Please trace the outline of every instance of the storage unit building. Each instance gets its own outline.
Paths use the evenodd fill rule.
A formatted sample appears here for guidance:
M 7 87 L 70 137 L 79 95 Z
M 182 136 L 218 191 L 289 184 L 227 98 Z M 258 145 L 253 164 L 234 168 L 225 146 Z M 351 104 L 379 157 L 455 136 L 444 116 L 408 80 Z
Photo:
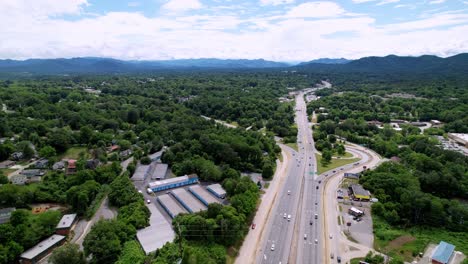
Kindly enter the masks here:
M 164 194 L 157 197 L 157 200 L 164 209 L 171 217 L 172 218 L 176 217 L 178 214 L 183 213 L 187 213 L 187 212 L 182 206 L 178 204 L 174 198 L 167 194 Z
M 65 242 L 65 236 L 55 234 L 50 237 L 42 241 L 35 246 L 29 249 L 20 255 L 20 262 L 23 264 L 34 264 L 39 262 L 42 258 L 51 253 L 53 249 L 61 245 Z
M 204 204 L 207 206 L 211 203 L 220 203 L 215 197 L 206 190 L 200 186 L 199 185 L 189 186 L 188 190 L 197 198 Z
M 77 214 L 67 214 L 63 216 L 59 222 L 56 227 L 56 234 L 63 235 L 68 235 L 71 230 L 77 219 Z
M 226 197 L 226 192 L 219 183 L 215 184 L 214 184 L 207 186 L 207 190 L 214 194 L 217 197 L 223 199 Z
M 454 252 L 455 246 L 446 242 L 442 241 L 441 241 L 435 250 L 431 258 L 432 263 L 435 264 L 448 264 L 450 261 Z
M 144 165 L 138 164 L 138 165 L 132 177 L 131 178 L 132 181 L 144 181 L 148 175 L 148 170 L 149 172 L 150 165 Z
M 156 163 L 154 166 L 154 170 L 152 171 L 151 178 L 153 180 L 161 180 L 166 178 L 166 176 L 168 169 L 168 164 L 160 163 Z
M 208 208 L 204 205 L 197 199 L 186 190 L 182 188 L 178 188 L 180 189 L 175 189 L 171 191 L 171 193 L 176 199 L 185 209 L 191 213 L 194 213 L 205 210 Z
M 192 175 L 188 175 L 172 178 L 159 181 L 151 182 L 148 185 L 148 189 L 150 189 L 154 192 L 162 191 L 171 189 L 184 186 L 193 184 L 198 183 L 198 176 L 193 174 Z

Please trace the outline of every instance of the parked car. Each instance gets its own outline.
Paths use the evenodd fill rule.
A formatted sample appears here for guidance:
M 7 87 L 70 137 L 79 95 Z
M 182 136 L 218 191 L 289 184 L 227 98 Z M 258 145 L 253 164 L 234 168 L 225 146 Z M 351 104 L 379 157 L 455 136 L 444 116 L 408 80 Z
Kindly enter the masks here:
M 151 202 L 148 198 L 147 203 L 148 204 L 152 203 Z
M 255 229 L 256 225 L 254 222 L 251 226 L 252 229 Z

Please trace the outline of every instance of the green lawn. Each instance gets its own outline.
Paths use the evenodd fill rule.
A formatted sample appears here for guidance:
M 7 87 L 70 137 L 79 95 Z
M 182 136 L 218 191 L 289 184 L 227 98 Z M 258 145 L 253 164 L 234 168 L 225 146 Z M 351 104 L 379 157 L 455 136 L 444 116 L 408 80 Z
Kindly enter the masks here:
M 317 170 L 318 174 L 320 174 L 324 172 L 338 167 L 356 162 L 360 160 L 359 158 L 349 159 L 339 159 L 333 158 L 330 164 L 329 164 L 325 167 L 323 167 L 320 161 L 321 159 L 321 155 L 317 154 L 316 155 L 317 163 L 318 167 Z
M 334 158 L 336 156 L 342 158 L 350 158 L 354 156 L 350 153 L 349 152 L 345 152 L 345 154 L 340 156 L 341 155 L 334 155 Z
M 84 158 L 86 159 L 90 157 L 90 155 L 86 147 L 73 147 L 69 149 L 66 152 L 58 157 L 61 159 L 79 159 L 80 157 L 80 153 L 84 153 Z
M 0 174 L 2 174 L 6 176 L 7 176 L 11 173 L 17 170 L 13 169 L 6 168 L 4 169 L 0 169 Z
M 455 245 L 456 249 L 466 254 L 468 253 L 468 233 L 458 232 L 451 232 L 443 229 L 415 227 L 407 229 L 402 229 L 395 227 L 393 227 L 377 216 L 373 216 L 374 234 L 374 246 L 376 250 L 391 256 L 399 256 L 403 257 L 405 261 L 412 261 L 414 257 L 420 252 L 424 252 L 426 246 L 430 243 L 438 244 L 442 240 Z
M 296 151 L 298 151 L 298 148 L 297 143 L 286 143 L 288 144 L 284 144 L 292 148 Z

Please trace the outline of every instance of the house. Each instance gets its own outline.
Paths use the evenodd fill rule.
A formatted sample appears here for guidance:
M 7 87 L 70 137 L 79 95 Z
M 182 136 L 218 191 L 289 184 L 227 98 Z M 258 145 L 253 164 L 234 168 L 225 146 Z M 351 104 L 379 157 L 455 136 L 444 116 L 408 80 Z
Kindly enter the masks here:
M 44 169 L 48 167 L 48 162 L 50 162 L 46 159 L 41 159 L 37 161 L 36 160 L 35 167 L 37 168 Z
M 9 207 L 11 208 L 4 208 L 0 209 L 0 224 L 3 224 L 9 222 L 11 217 L 12 212 L 13 212 L 17 209 L 13 207 Z
M 15 165 L 15 161 L 7 160 L 6 161 L 0 162 L 0 169 L 10 168 L 11 167 Z
M 68 175 L 77 173 L 76 172 L 76 160 L 71 159 L 66 163 L 68 163 L 67 166 L 68 164 L 66 172 L 67 176 Z
M 35 246 L 27 250 L 20 255 L 20 263 L 25 264 L 34 264 L 39 262 L 43 258 L 47 255 L 51 253 L 55 248 L 61 245 L 65 242 L 65 236 L 55 234 L 42 241 Z
M 24 155 L 23 152 L 14 152 L 11 156 L 13 160 L 19 160 L 23 159 Z
M 119 145 L 113 145 L 109 147 L 108 146 L 107 150 L 109 153 L 117 150 L 121 148 L 120 147 Z
M 119 153 L 120 157 L 125 158 L 130 157 L 128 156 L 132 155 L 132 150 L 128 149 L 123 151 L 122 151 Z
M 12 184 L 19 185 L 24 185 L 28 180 L 28 179 L 25 175 L 19 174 L 15 175 L 14 175 L 10 177 L 10 181 Z
M 29 178 L 37 176 L 43 176 L 45 175 L 45 171 L 44 170 L 36 169 L 27 169 L 22 171 L 21 170 L 20 174 L 24 175 Z
M 75 223 L 77 219 L 77 214 L 67 214 L 63 216 L 59 222 L 56 227 L 56 234 L 65 236 L 69 234 Z
M 450 261 L 454 252 L 455 246 L 446 242 L 442 241 L 441 241 L 435 250 L 431 257 L 431 263 L 436 264 L 448 264 Z
M 91 160 L 87 160 L 86 163 L 85 167 L 88 169 L 94 170 L 100 165 L 100 161 L 97 159 L 89 159 Z
M 64 170 L 65 168 L 65 162 L 63 161 L 59 161 L 55 163 L 54 163 L 52 167 L 53 170 Z

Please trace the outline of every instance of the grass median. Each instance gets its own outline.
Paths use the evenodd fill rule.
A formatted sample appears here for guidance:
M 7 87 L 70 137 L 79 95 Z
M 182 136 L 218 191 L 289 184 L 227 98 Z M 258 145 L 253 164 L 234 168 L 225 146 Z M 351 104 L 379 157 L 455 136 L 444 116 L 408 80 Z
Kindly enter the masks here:
M 317 154 L 316 153 L 317 165 L 318 165 L 317 170 L 318 174 L 324 173 L 324 172 L 349 164 L 351 164 L 360 160 L 359 158 L 349 159 L 344 159 L 332 158 L 331 162 L 326 166 L 322 166 L 321 161 L 320 163 L 321 157 L 321 155 Z

